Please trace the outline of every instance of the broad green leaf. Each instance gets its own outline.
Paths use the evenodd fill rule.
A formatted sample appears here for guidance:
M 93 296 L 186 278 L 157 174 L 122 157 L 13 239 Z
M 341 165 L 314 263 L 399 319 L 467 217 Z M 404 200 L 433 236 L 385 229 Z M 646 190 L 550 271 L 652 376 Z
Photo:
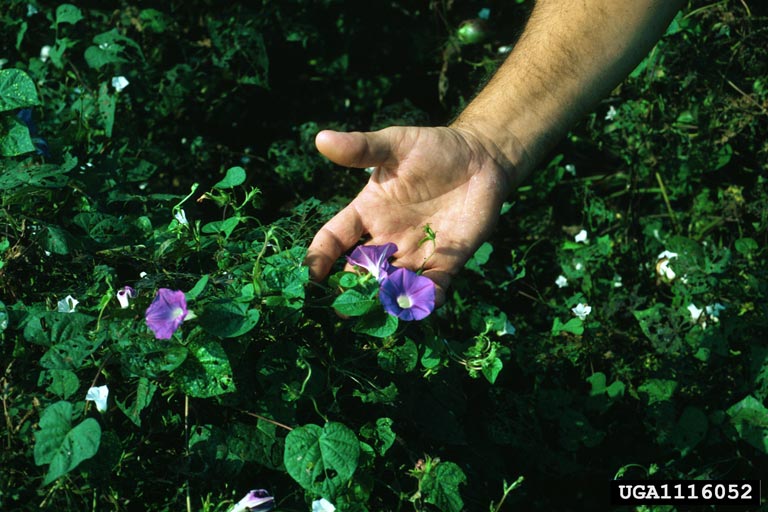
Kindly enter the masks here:
M 244 183 L 246 179 L 246 172 L 242 167 L 236 166 L 228 169 L 224 178 L 212 186 L 214 187 L 212 188 L 223 189 L 233 188 Z
M 28 127 L 16 118 L 4 117 L 1 122 L 2 128 L 0 131 L 0 156 L 7 157 L 12 157 L 35 151 L 35 147 L 31 138 Z
M 378 454 L 383 456 L 394 443 L 396 439 L 396 435 L 392 430 L 393 420 L 385 417 L 377 419 L 375 425 L 369 423 L 360 428 L 360 436 L 368 440 L 372 441 Z
M 747 237 L 736 239 L 734 246 L 736 251 L 743 255 L 748 255 L 756 251 L 759 247 L 757 242 L 754 239 Z
M 333 308 L 341 314 L 348 316 L 360 316 L 365 314 L 377 305 L 377 300 L 368 297 L 353 288 L 344 292 L 336 298 L 332 305 Z
M 35 85 L 32 79 L 22 70 L 13 68 L 9 69 L 0 69 L 0 112 L 34 106 L 40 104 Z
M 153 337 L 142 339 L 138 342 L 121 338 L 113 347 L 114 358 L 119 360 L 128 376 L 155 378 L 168 373 L 176 369 L 184 362 L 188 355 L 188 351 L 186 347 L 174 344 L 170 344 L 165 340 L 158 340 Z
M 210 333 L 223 338 L 237 337 L 246 333 L 253 329 L 258 323 L 260 316 L 259 310 L 255 309 L 249 309 L 246 304 L 226 300 L 208 304 L 205 308 L 200 317 L 200 323 L 203 328 Z
M 76 374 L 69 370 L 52 369 L 47 371 L 47 377 L 52 381 L 47 388 L 48 391 L 56 395 L 65 401 L 78 390 L 80 384 Z
M 638 392 L 648 394 L 648 406 L 658 402 L 670 400 L 677 386 L 677 382 L 673 380 L 661 379 L 649 379 L 638 387 Z
M 116 400 L 116 402 L 121 411 L 138 427 L 142 426 L 140 414 L 151 402 L 153 396 L 158 387 L 156 383 L 144 377 L 138 379 L 135 397 L 133 403 L 129 405 L 126 400 L 126 403 Z
M 466 476 L 460 467 L 452 462 L 444 461 L 446 462 L 440 462 L 430 471 L 423 476 L 420 483 L 420 491 L 423 498 L 426 502 L 432 504 L 439 510 L 445 512 L 462 512 L 464 506 L 459 489 L 460 485 L 466 483 Z
M 311 424 L 296 428 L 289 433 L 285 441 L 284 464 L 289 475 L 307 491 L 333 499 L 337 493 L 352 477 L 357 467 L 360 450 L 360 443 L 352 430 L 340 423 L 330 422 L 323 427 Z
M 156 9 L 149 8 L 147 9 L 143 9 L 139 14 L 139 19 L 142 23 L 142 27 L 150 30 L 156 33 L 161 33 L 165 31 L 168 25 L 168 22 L 165 15 Z
M 202 232 L 206 234 L 220 234 L 227 238 L 230 236 L 241 220 L 237 214 L 224 220 L 209 222 L 202 227 Z
M 382 309 L 376 308 L 359 318 L 352 328 L 353 332 L 364 334 L 375 337 L 382 338 L 392 335 L 397 330 L 399 323 L 398 318 L 387 313 Z
M 197 335 L 193 341 L 189 343 L 188 348 L 191 356 L 186 359 L 183 365 L 174 372 L 174 378 L 184 392 L 190 396 L 198 398 L 208 398 L 234 392 L 235 386 L 229 360 L 226 353 L 219 343 Z
M 27 166 L 23 164 L 12 169 L 11 171 L 0 174 L 0 190 L 5 190 L 14 188 L 20 185 L 28 185 L 43 188 L 63 188 L 68 182 L 68 178 L 65 174 L 70 170 L 54 165 L 47 164 L 43 165 Z
M 382 349 L 377 355 L 378 364 L 383 369 L 392 373 L 406 373 L 411 371 L 416 367 L 418 360 L 418 350 L 415 343 L 410 338 L 406 338 L 405 342 L 401 345 Z
M 196 283 L 190 291 L 185 293 L 185 297 L 188 302 L 194 301 L 204 290 L 209 280 L 209 275 L 205 274 Z
M 489 261 L 491 253 L 493 252 L 493 247 L 489 242 L 484 242 L 467 262 L 465 265 L 466 268 L 475 272 L 484 277 L 485 273 L 481 266 L 485 265 Z
M 69 232 L 55 225 L 49 225 L 41 234 L 41 244 L 43 248 L 51 253 L 61 255 L 68 255 L 73 248 L 77 241 Z
M 101 345 L 103 338 L 95 340 L 89 340 L 82 334 L 79 333 L 75 336 L 64 340 L 52 345 L 46 353 L 40 358 L 40 365 L 45 368 L 55 370 L 78 370 L 82 365 L 84 360 L 94 352 Z M 69 315 L 73 313 L 57 313 L 61 315 Z
M 57 25 L 64 23 L 74 24 L 84 18 L 79 8 L 70 4 L 63 4 L 58 6 L 56 10 L 55 22 Z
M 278 436 L 277 428 L 274 424 L 260 419 L 256 425 L 240 423 L 235 423 L 229 426 L 226 438 L 226 442 L 228 450 L 227 459 L 251 462 L 277 470 L 284 470 L 283 464 L 284 440 L 282 436 Z
M 688 406 L 684 410 L 675 427 L 670 438 L 675 447 L 683 457 L 689 453 L 705 438 L 708 428 L 708 420 L 706 414 L 699 407 Z
M 115 113 L 117 101 L 116 96 L 110 95 L 107 83 L 106 82 L 101 84 L 97 101 L 99 118 L 103 126 L 106 137 L 111 138 L 115 120 Z
M 583 322 L 580 318 L 572 318 L 567 321 L 564 325 L 560 319 L 556 317 L 554 320 L 551 332 L 553 335 L 557 335 L 563 332 L 568 332 L 577 335 L 582 335 L 584 331 L 584 327 Z
M 501 359 L 495 356 L 487 358 L 483 361 L 481 372 L 486 378 L 490 384 L 494 384 L 498 376 L 503 368 L 503 363 Z
M 72 429 L 72 419 L 73 407 L 71 403 L 65 401 L 61 401 L 47 407 L 42 414 L 39 424 L 40 430 L 35 433 L 34 457 L 36 465 L 48 464 L 49 468 L 42 485 L 46 485 L 69 472 L 83 461 L 94 456 L 98 450 L 101 437 L 101 429 L 97 420 L 88 417 Z
M 363 392 L 356 389 L 352 391 L 352 396 L 360 399 L 363 403 L 386 404 L 393 404 L 398 396 L 398 389 L 394 383 L 390 383 L 384 388 L 376 388 Z
M 20 321 L 24 337 L 27 341 L 45 346 L 49 346 L 75 338 L 87 331 L 87 327 L 96 317 L 77 312 L 69 313 L 61 313 L 57 311 L 31 311 Z
M 742 439 L 764 454 L 768 454 L 768 409 L 759 401 L 754 397 L 749 395 L 729 408 L 726 412 L 730 418 L 731 423 Z

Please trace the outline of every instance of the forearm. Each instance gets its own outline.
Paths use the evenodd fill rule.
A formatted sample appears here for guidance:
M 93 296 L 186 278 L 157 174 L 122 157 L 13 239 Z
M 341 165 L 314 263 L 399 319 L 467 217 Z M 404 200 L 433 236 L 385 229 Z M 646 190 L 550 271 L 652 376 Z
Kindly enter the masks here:
M 496 155 L 498 160 L 508 171 L 512 186 L 518 185 L 544 155 L 598 100 L 606 95 L 637 65 L 659 38 L 682 4 L 681 0 L 538 0 L 519 42 L 488 84 L 453 123 L 452 127 L 469 131 Z

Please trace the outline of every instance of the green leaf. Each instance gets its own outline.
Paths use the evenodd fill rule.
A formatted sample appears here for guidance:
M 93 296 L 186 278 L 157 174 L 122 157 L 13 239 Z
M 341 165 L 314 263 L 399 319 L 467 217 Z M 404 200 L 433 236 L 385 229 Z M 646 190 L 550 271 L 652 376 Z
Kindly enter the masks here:
M 246 304 L 226 300 L 208 304 L 200 317 L 200 324 L 205 330 L 214 335 L 225 338 L 237 337 L 246 333 L 253 329 L 258 323 L 260 316 L 259 310 L 255 309 L 249 309 Z
M 116 96 L 110 95 L 107 83 L 106 82 L 101 84 L 99 90 L 99 94 L 97 102 L 99 119 L 103 126 L 106 137 L 111 138 L 115 120 L 115 114 L 117 101 Z
M 402 345 L 390 347 L 383 349 L 377 354 L 378 363 L 381 368 L 392 373 L 406 373 L 411 371 L 416 367 L 418 360 L 418 350 L 415 343 L 409 337 L 405 341 Z
M 140 414 L 151 402 L 153 396 L 158 387 L 156 383 L 144 377 L 138 379 L 135 398 L 130 406 L 127 402 L 116 401 L 119 408 L 137 427 L 141 427 L 141 419 Z
M 210 222 L 204 225 L 201 231 L 206 234 L 220 234 L 227 238 L 230 236 L 240 221 L 240 217 L 237 215 L 233 216 L 223 220 Z
M 482 276 L 486 275 L 481 267 L 489 261 L 491 253 L 493 252 L 493 247 L 489 242 L 484 242 L 467 262 L 465 265 L 466 268 L 475 272 Z
M 207 398 L 221 395 L 235 391 L 235 386 L 229 360 L 224 350 L 219 343 L 208 339 L 197 339 L 202 337 L 198 336 L 187 346 L 191 356 L 174 373 L 174 378 L 184 392 L 193 397 L 200 398 Z
M 35 147 L 31 138 L 28 127 L 16 118 L 4 117 L 2 120 L 2 129 L 3 135 L 0 135 L 0 156 L 7 157 L 12 157 L 35 151 Z
M 78 390 L 80 384 L 76 374 L 69 370 L 52 369 L 47 371 L 47 375 L 51 381 L 50 385 L 46 388 L 49 392 L 58 396 L 64 400 L 68 399 L 71 396 Z
M 753 238 L 744 237 L 736 240 L 734 244 L 736 251 L 745 256 L 750 254 L 756 251 L 759 247 L 757 242 Z
M 64 23 L 74 24 L 84 18 L 79 8 L 70 4 L 63 4 L 57 7 L 56 12 L 55 20 L 56 25 Z
M 189 353 L 185 346 L 170 344 L 165 340 L 158 340 L 153 337 L 143 339 L 138 343 L 129 339 L 120 339 L 113 347 L 113 352 L 121 362 L 128 376 L 133 376 L 153 378 L 171 372 L 183 364 Z
M 189 302 L 193 301 L 202 293 L 206 286 L 209 281 L 209 275 L 205 274 L 196 283 L 190 291 L 185 293 L 185 299 Z
M 103 338 L 91 341 L 81 334 L 77 334 L 76 336 L 65 339 L 51 346 L 47 352 L 40 359 L 40 365 L 45 368 L 49 369 L 68 370 L 78 370 L 83 364 L 84 360 L 96 351 L 103 341 Z M 69 315 L 73 313 L 57 313 L 61 315 Z
M 730 418 L 731 423 L 742 439 L 764 454 L 768 454 L 768 409 L 758 400 L 753 395 L 749 395 L 729 408 L 726 412 Z
M 62 228 L 50 224 L 41 234 L 40 238 L 42 247 L 46 250 L 54 254 L 63 255 L 67 255 L 70 253 L 70 249 L 76 244 L 76 241 L 72 235 Z
M 43 188 L 63 188 L 68 182 L 68 178 L 66 174 L 69 170 L 50 164 L 30 166 L 22 164 L 4 173 L 0 174 L 0 190 L 5 190 L 14 188 L 20 185 L 28 185 Z
M 4 303 L 0 300 L 0 334 L 8 327 L 8 318 L 7 309 Z
M 708 420 L 706 414 L 699 407 L 688 406 L 684 410 L 673 431 L 670 438 L 676 449 L 680 452 L 683 457 L 689 453 L 705 438 L 708 428 Z
M 284 471 L 283 464 L 284 442 L 282 436 L 278 436 L 276 424 L 259 419 L 256 425 L 237 423 L 230 425 L 226 436 L 226 442 L 228 450 L 227 459 L 232 460 L 254 462 L 272 469 Z
M 376 420 L 375 425 L 367 424 L 360 428 L 360 435 L 364 438 L 372 441 L 378 454 L 383 456 L 394 443 L 396 439 L 396 435 L 391 428 L 394 423 L 392 419 L 384 417 Z
M 331 306 L 342 315 L 351 316 L 362 316 L 376 306 L 377 300 L 369 298 L 353 288 L 344 292 L 336 298 Z
M 387 313 L 382 309 L 375 309 L 360 317 L 352 328 L 353 332 L 367 335 L 379 338 L 383 338 L 391 335 L 397 330 L 399 323 L 398 318 Z
M 76 338 L 82 335 L 88 324 L 95 320 L 95 317 L 78 312 L 68 313 L 61 313 L 57 311 L 31 311 L 20 321 L 24 337 L 27 341 L 41 345 L 48 346 Z
M 563 332 L 569 332 L 576 335 L 582 335 L 584 331 L 583 321 L 578 318 L 571 318 L 567 323 L 563 324 L 560 319 L 556 317 L 554 320 L 551 332 L 553 335 L 557 335 Z
M 398 389 L 394 383 L 390 383 L 384 388 L 375 388 L 365 393 L 356 389 L 352 391 L 352 396 L 360 399 L 363 403 L 388 404 L 393 404 L 398 396 Z
M 424 475 L 420 483 L 420 491 L 424 500 L 429 503 L 437 507 L 439 511 L 448 512 L 462 512 L 464 506 L 459 490 L 459 486 L 465 483 L 467 479 L 464 473 L 460 467 L 454 463 L 446 461 L 447 462 L 440 462 L 430 471 Z
M 34 459 L 37 466 L 48 464 L 49 468 L 42 485 L 46 485 L 74 469 L 81 462 L 94 456 L 98 450 L 101 437 L 101 429 L 98 422 L 92 418 L 88 418 L 73 428 L 71 427 L 73 408 L 72 403 L 61 401 L 47 407 L 42 414 L 39 424 L 40 430 L 35 433 Z
M 246 172 L 242 167 L 236 166 L 228 169 L 224 178 L 212 186 L 214 187 L 212 188 L 223 189 L 233 188 L 244 183 L 246 179 Z
M 661 379 L 649 379 L 638 388 L 638 392 L 648 394 L 648 405 L 652 405 L 655 403 L 669 400 L 677 387 L 677 382 L 673 380 Z
M 139 19 L 142 23 L 143 27 L 157 33 L 161 33 L 165 31 L 168 25 L 168 22 L 165 15 L 156 9 L 149 8 L 147 9 L 143 9 L 139 14 Z
M 35 85 L 32 79 L 24 72 L 18 69 L 0 69 L 0 112 L 34 106 L 40 104 Z
M 323 427 L 311 424 L 296 428 L 289 433 L 285 440 L 284 463 L 288 474 L 307 491 L 333 500 L 340 488 L 351 479 L 357 467 L 360 450 L 360 444 L 354 432 L 341 423 L 329 422 Z

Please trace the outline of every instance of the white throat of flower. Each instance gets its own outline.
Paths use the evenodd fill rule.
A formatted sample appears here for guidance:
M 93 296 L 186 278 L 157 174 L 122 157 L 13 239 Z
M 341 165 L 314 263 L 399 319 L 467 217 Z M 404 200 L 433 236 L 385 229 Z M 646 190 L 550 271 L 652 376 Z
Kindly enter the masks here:
M 412 305 L 412 301 L 410 297 L 409 296 L 405 294 L 401 294 L 396 299 L 398 306 L 404 309 L 409 309 Z

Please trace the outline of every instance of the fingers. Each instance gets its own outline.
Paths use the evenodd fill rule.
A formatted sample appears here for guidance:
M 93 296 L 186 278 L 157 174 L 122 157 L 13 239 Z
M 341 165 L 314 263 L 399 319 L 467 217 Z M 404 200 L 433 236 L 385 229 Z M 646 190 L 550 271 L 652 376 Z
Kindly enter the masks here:
M 394 151 L 397 145 L 397 131 L 390 128 L 374 132 L 351 132 L 347 133 L 328 130 L 324 130 L 318 133 L 315 140 L 316 147 L 322 154 L 337 164 L 348 167 L 362 168 L 395 164 L 397 160 Z
M 363 233 L 363 225 L 359 215 L 353 205 L 348 205 L 318 231 L 308 249 L 305 263 L 309 268 L 311 278 L 316 281 L 320 281 L 326 277 L 335 261 L 358 241 Z

